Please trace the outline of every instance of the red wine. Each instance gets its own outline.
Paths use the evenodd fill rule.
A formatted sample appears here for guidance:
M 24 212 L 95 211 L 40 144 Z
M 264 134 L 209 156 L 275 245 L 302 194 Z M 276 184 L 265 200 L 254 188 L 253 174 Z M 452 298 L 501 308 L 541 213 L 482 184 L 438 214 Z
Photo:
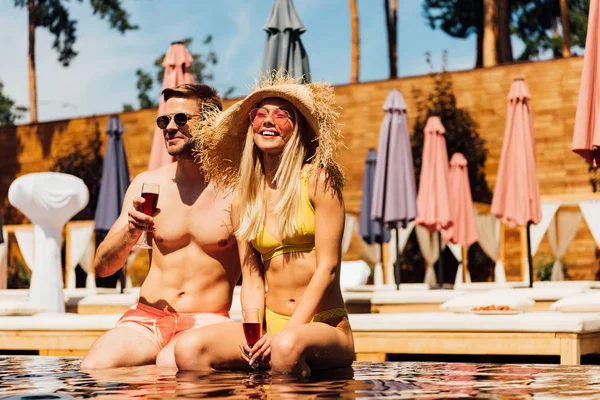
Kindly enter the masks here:
M 151 193 L 145 192 L 147 193 L 142 193 L 142 197 L 146 200 L 145 201 L 142 206 L 142 212 L 147 215 L 152 215 L 156 212 L 158 200 L 158 193 Z
M 251 347 L 260 339 L 261 335 L 261 328 L 260 323 L 256 322 L 243 322 L 243 328 L 245 337 L 248 344 Z

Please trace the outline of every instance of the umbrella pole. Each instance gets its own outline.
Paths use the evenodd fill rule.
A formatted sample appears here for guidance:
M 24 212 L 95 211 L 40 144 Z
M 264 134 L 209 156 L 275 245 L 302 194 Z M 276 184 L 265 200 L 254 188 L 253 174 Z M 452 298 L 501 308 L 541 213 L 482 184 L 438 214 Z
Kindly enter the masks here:
M 533 287 L 533 266 L 531 250 L 531 246 L 530 229 L 531 222 L 529 221 L 526 226 L 527 248 L 528 267 L 529 279 L 529 288 Z
M 444 281 L 443 266 L 443 261 L 442 242 L 441 231 L 438 231 L 438 238 L 439 252 L 438 265 L 438 269 L 439 289 L 443 288 Z
M 396 238 L 395 242 L 396 255 L 396 259 L 394 267 L 394 273 L 395 281 L 397 289 L 398 290 L 400 289 L 401 277 L 401 264 L 399 248 L 399 230 L 397 226 L 396 225 L 395 231 L 396 229 Z

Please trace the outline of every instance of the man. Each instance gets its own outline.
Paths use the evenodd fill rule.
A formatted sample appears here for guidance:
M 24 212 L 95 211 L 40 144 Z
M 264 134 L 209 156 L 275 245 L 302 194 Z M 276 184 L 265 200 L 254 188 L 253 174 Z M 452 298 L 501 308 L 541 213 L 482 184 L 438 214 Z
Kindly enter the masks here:
M 232 196 L 219 192 L 211 183 L 206 183 L 198 165 L 194 162 L 190 121 L 200 117 L 205 106 L 222 109 L 221 100 L 214 89 L 205 85 L 186 84 L 162 91 L 165 103 L 165 115 L 157 117 L 157 125 L 163 130 L 167 152 L 176 158 L 175 162 L 152 171 L 143 172 L 134 179 L 126 193 L 121 214 L 97 250 L 94 269 L 101 276 L 109 276 L 120 269 L 144 230 L 148 230 L 148 242 L 151 246 L 149 272 L 141 288 L 139 302 L 136 308 L 125 313 L 114 328 L 98 339 L 92 346 L 81 365 L 84 369 L 121 367 L 156 363 L 160 366 L 175 366 L 174 347 L 178 338 L 187 331 L 214 324 L 222 324 L 222 328 L 207 331 L 208 335 L 221 333 L 235 344 L 222 351 L 214 349 L 225 360 L 233 359 L 243 366 L 237 345 L 244 338 L 240 325 L 231 321 L 228 314 L 232 301 L 233 289 L 240 276 L 240 262 L 230 216 Z M 159 184 L 158 209 L 152 216 L 140 212 L 145 201 L 141 194 L 143 183 Z

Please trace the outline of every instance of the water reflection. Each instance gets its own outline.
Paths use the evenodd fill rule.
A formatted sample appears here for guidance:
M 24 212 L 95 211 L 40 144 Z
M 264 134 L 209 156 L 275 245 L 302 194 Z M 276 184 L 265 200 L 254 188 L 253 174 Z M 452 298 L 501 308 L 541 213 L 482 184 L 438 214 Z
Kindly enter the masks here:
M 227 372 L 182 372 L 150 366 L 104 370 L 87 373 L 79 371 L 80 358 L 0 356 L 0 399 L 52 399 L 88 398 L 111 399 L 214 398 L 225 397 L 234 399 L 343 398 L 368 398 L 383 397 L 406 398 L 513 398 L 548 397 L 590 398 L 600 393 L 600 367 L 587 366 L 533 365 L 513 365 L 418 362 L 355 363 L 352 369 L 340 370 L 304 379 L 267 373 Z

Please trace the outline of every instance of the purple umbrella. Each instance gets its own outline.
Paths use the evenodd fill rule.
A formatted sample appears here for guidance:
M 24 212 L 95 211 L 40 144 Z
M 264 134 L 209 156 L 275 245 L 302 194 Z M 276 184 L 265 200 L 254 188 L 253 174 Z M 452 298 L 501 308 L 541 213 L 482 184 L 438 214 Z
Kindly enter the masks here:
M 416 189 L 406 110 L 406 105 L 402 95 L 398 90 L 393 89 L 389 94 L 383 107 L 385 114 L 380 130 L 378 152 L 379 157 L 376 168 L 373 201 L 371 212 L 372 218 L 383 223 L 388 227 L 396 229 L 396 247 L 398 255 L 396 259 L 395 272 L 396 283 L 399 288 L 400 276 L 400 255 L 398 251 L 398 227 L 404 227 L 416 217 Z
M 130 182 L 129 171 L 125 151 L 121 137 L 124 132 L 123 124 L 118 116 L 111 116 L 106 127 L 106 132 L 109 136 L 106 147 L 103 165 L 102 176 L 95 216 L 95 229 L 102 237 L 106 234 L 118 217 L 121 211 L 125 194 Z

